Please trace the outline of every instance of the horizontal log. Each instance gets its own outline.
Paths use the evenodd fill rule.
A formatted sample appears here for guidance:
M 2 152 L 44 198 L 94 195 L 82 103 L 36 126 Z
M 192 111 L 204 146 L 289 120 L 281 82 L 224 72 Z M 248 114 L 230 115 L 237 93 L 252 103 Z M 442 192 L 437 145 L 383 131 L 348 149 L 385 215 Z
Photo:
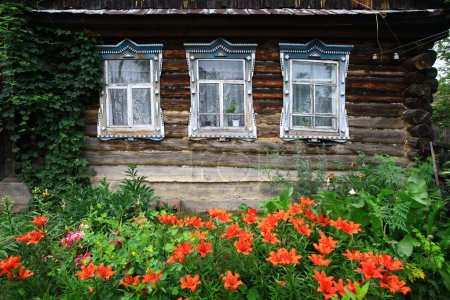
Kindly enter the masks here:
M 404 121 L 410 124 L 414 124 L 429 123 L 431 115 L 428 111 L 421 109 L 409 109 L 404 112 L 404 113 L 402 117 Z
M 280 101 L 280 103 L 283 98 L 283 93 L 282 88 L 253 88 L 253 99 L 256 100 L 278 100 Z
M 414 137 L 427 137 L 431 135 L 431 127 L 425 124 L 417 124 L 419 125 L 415 125 L 409 128 L 408 127 L 408 132 Z
M 146 151 L 176 151 L 183 152 L 187 151 L 198 152 L 231 153 L 246 153 L 261 154 L 271 156 L 275 156 L 285 154 L 294 154 L 300 151 L 306 154 L 347 155 L 355 155 L 359 153 L 363 153 L 367 155 L 373 155 L 381 153 L 398 157 L 402 157 L 404 153 L 404 148 L 396 146 L 379 144 L 370 144 L 354 142 L 338 143 L 312 145 L 302 141 L 292 142 L 285 142 L 278 138 L 260 138 L 251 143 L 239 140 L 229 140 L 225 142 L 217 141 L 216 139 L 202 140 L 191 140 L 187 138 L 166 138 L 158 142 L 143 140 L 128 141 L 128 140 L 119 140 L 101 141 L 96 138 L 86 137 L 84 141 L 84 146 L 86 151 L 96 152 L 119 151 L 129 151 L 133 152 Z
M 167 86 L 162 88 L 160 93 L 162 98 L 166 98 L 185 99 L 190 99 L 191 94 L 190 92 L 190 88 L 188 87 L 178 87 L 172 88 Z
M 282 88 L 283 86 L 283 79 L 280 72 L 280 74 L 278 75 L 255 75 L 252 80 L 252 85 L 254 89 L 261 88 Z
M 369 143 L 391 144 L 398 145 L 404 145 L 408 136 L 406 132 L 399 130 L 392 130 L 394 129 L 388 130 L 389 129 L 382 130 L 355 128 L 350 128 L 350 140 L 354 142 Z
M 433 50 L 429 50 L 425 53 L 422 53 L 404 61 L 403 66 L 406 70 L 411 71 L 429 69 L 431 69 L 437 58 L 437 52 Z
M 430 68 L 432 69 L 427 69 L 419 71 L 412 72 L 408 72 L 405 77 L 406 82 L 411 84 L 416 83 L 423 83 L 427 80 L 436 78 L 437 74 L 437 69 L 435 68 Z
M 412 84 L 406 88 L 403 93 L 405 97 L 431 97 L 431 89 L 429 85 L 425 84 Z
M 258 50 L 258 48 L 256 52 L 255 59 L 258 61 L 279 61 L 280 59 L 280 55 L 279 51 L 275 50 Z
M 429 87 L 430 85 L 430 92 L 433 94 L 437 92 L 439 84 L 438 80 L 434 78 L 430 79 L 427 79 L 424 83 L 428 85 Z
M 295 161 L 296 155 L 284 155 L 277 157 L 269 157 L 263 154 L 225 153 L 199 152 L 190 152 L 152 151 L 131 152 L 123 151 L 95 152 L 87 151 L 83 153 L 91 165 L 128 165 L 133 164 L 159 166 L 187 166 L 210 167 L 226 167 L 249 168 L 256 167 L 288 169 L 295 170 L 296 166 L 291 162 Z M 337 162 L 347 165 L 356 160 L 357 155 L 326 155 L 326 164 L 328 168 L 333 168 Z M 305 155 L 306 159 L 310 159 L 315 169 L 322 158 L 318 155 Z
M 420 108 L 424 109 L 429 107 L 431 102 L 432 96 L 422 96 L 420 97 L 411 97 L 405 98 L 405 100 L 404 105 L 409 108 Z
M 175 87 L 190 88 L 190 79 L 188 74 L 176 74 L 164 73 L 166 74 L 162 74 L 160 79 L 161 89 L 163 89 L 167 87 Z
M 429 145 L 430 140 L 429 137 L 408 137 L 406 144 L 406 146 L 410 147 L 411 148 L 421 149 L 427 145 Z
M 379 66 L 349 65 L 348 72 L 348 77 L 369 77 L 392 78 L 402 78 L 405 76 L 405 72 L 403 68 L 399 66 Z
M 401 104 L 392 103 L 388 104 L 381 104 L 375 103 L 377 104 L 363 103 L 346 103 L 345 107 L 346 107 L 349 116 L 362 116 L 385 117 L 398 117 L 402 115 L 406 108 Z
M 265 73 L 274 74 L 281 74 L 281 67 L 279 62 L 261 61 L 256 61 L 255 64 L 255 68 L 254 70 L 255 74 L 267 74 Z
M 377 103 L 404 103 L 404 97 L 401 93 L 401 91 L 386 93 L 379 93 L 381 92 L 373 93 L 370 91 L 363 91 L 365 90 L 357 91 L 347 91 L 345 98 L 347 102 L 354 102 Z
M 170 50 L 163 50 L 163 59 L 167 60 L 170 59 L 186 59 L 186 53 L 184 49 L 176 50 L 172 49 Z
M 347 77 L 346 84 L 346 88 L 348 91 L 357 90 L 366 90 L 384 92 L 396 92 L 401 91 L 407 88 L 407 84 L 402 79 L 392 78 L 360 77 Z
M 186 60 L 187 59 L 167 59 L 163 57 L 163 61 L 162 70 L 163 73 L 188 73 L 188 66 Z
M 388 129 L 401 129 L 405 127 L 404 122 L 399 118 L 375 117 L 359 116 L 361 117 L 349 116 L 348 119 L 349 127 L 359 128 Z

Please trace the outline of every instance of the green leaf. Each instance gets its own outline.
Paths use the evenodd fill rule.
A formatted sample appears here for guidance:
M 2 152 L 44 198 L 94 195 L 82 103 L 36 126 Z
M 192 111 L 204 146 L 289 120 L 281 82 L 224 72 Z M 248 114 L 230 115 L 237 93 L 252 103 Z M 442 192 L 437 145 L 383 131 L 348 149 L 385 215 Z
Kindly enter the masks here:
M 426 181 L 417 174 L 413 174 L 408 180 L 407 182 L 406 191 L 409 196 L 414 200 L 416 205 L 415 207 L 419 206 L 426 206 L 430 205 L 430 199 L 428 198 L 427 187 Z
M 247 296 L 247 300 L 258 300 L 262 299 L 261 295 L 259 293 L 257 288 L 255 287 L 253 287 L 249 289 L 248 292 Z
M 415 242 L 416 242 L 414 238 L 409 235 L 406 235 L 402 240 L 397 243 L 397 246 L 396 244 L 398 254 L 403 257 L 409 257 L 412 255 L 413 249 Z

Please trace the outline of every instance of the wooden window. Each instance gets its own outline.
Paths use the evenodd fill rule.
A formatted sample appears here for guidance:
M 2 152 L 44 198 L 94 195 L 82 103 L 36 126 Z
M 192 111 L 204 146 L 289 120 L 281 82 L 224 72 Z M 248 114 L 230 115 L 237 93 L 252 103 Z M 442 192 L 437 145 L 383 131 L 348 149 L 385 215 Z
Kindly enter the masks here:
M 284 98 L 280 134 L 281 138 L 285 140 L 305 139 L 313 141 L 317 141 L 325 139 L 339 141 L 349 140 L 345 108 L 345 79 L 349 53 L 351 46 L 328 45 L 316 40 L 306 44 L 280 44 L 281 50 L 281 61 L 284 80 Z
M 189 65 L 191 81 L 191 110 L 189 126 L 189 137 L 194 138 L 238 138 L 248 140 L 256 139 L 256 128 L 253 114 L 251 80 L 253 72 L 254 56 L 256 45 L 237 45 L 231 44 L 224 40 L 220 39 L 208 44 L 185 44 Z
M 159 81 L 162 53 L 162 45 L 139 45 L 125 39 L 120 44 L 97 46 L 104 60 L 104 90 L 100 102 L 98 129 L 98 137 L 102 139 L 125 138 L 141 138 L 159 140 L 164 137 L 164 132 L 159 97 Z

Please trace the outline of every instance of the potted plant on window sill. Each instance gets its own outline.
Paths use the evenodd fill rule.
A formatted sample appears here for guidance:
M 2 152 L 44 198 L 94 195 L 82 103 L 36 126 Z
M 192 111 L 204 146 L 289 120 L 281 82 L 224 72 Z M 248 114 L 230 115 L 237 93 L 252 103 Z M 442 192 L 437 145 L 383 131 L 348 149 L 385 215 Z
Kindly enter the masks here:
M 232 100 L 231 105 L 226 111 L 226 113 L 230 114 L 234 114 L 236 110 L 237 104 L 235 100 Z M 240 117 L 236 115 L 232 115 L 232 126 L 235 127 L 239 127 L 240 125 Z

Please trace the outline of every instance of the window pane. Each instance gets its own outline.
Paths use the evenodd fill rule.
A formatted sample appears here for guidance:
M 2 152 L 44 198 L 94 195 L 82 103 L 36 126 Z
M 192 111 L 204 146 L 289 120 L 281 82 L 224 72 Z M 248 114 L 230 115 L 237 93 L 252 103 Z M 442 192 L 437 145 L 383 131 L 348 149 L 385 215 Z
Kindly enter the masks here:
M 222 80 L 244 80 L 243 71 L 243 61 L 211 60 L 198 60 L 199 75 L 199 79 Z
M 316 80 L 320 80 L 331 81 L 335 82 L 336 80 L 336 64 L 324 63 L 314 63 L 312 64 L 313 70 L 313 79 Z
M 244 125 L 244 115 L 242 114 L 234 114 L 232 115 L 225 115 L 224 120 L 224 126 L 227 127 L 243 127 Z
M 309 62 L 302 62 L 294 61 L 292 64 L 292 78 L 295 79 L 312 79 L 312 64 Z
M 333 113 L 333 106 L 334 92 L 335 88 L 331 86 L 315 86 L 315 112 L 318 113 Z
M 293 85 L 293 112 L 296 113 L 312 113 L 311 85 Z
M 224 84 L 223 87 L 224 105 L 224 109 L 225 113 L 242 113 L 244 112 L 244 108 L 243 104 L 244 100 L 244 85 L 240 84 Z
M 108 83 L 115 84 L 141 83 L 150 83 L 150 64 L 149 60 L 108 60 Z
M 151 124 L 151 98 L 150 89 L 146 88 L 134 88 L 132 90 L 133 124 L 136 125 L 147 125 Z
M 219 94 L 219 84 L 205 83 L 199 83 L 199 113 L 220 113 Z
M 112 113 L 111 119 L 112 125 L 121 126 L 128 125 L 127 110 L 127 89 L 108 89 L 111 106 L 111 115 Z
M 219 127 L 219 115 L 217 114 L 212 115 L 204 114 L 200 114 L 199 119 L 201 128 L 202 127 Z
M 333 127 L 333 120 L 332 118 L 320 117 L 316 117 L 315 120 L 315 126 L 318 127 Z
M 292 122 L 294 127 L 297 126 L 308 127 L 312 127 L 312 117 L 297 116 L 293 116 L 293 120 Z

